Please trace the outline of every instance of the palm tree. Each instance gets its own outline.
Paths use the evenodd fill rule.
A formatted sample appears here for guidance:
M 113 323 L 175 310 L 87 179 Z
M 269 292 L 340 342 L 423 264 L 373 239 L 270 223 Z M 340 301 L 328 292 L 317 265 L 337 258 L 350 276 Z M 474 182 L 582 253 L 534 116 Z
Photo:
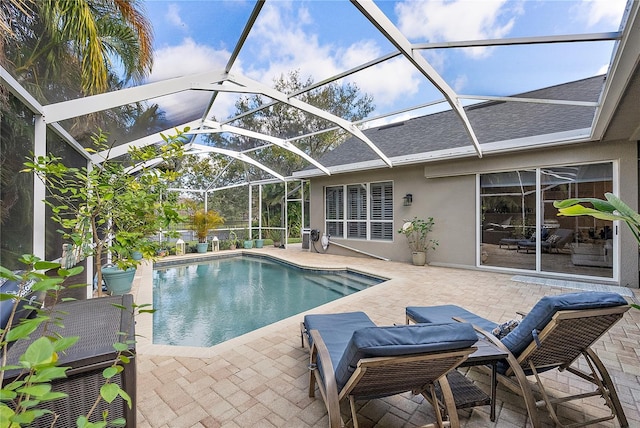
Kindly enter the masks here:
M 16 6 L 29 7 L 34 14 L 20 13 L 14 9 L 11 13 L 14 22 L 4 22 L 10 25 L 16 44 L 7 59 L 13 62 L 13 70 L 18 78 L 42 88 L 47 85 L 70 84 L 72 80 L 78 79 L 79 88 L 84 95 L 104 92 L 109 88 L 110 74 L 114 72 L 112 64 L 114 60 L 121 63 L 125 80 L 141 81 L 150 71 L 153 63 L 152 50 L 152 31 L 150 23 L 144 16 L 141 2 L 137 0 L 11 0 Z M 75 72 L 69 73 L 70 68 Z

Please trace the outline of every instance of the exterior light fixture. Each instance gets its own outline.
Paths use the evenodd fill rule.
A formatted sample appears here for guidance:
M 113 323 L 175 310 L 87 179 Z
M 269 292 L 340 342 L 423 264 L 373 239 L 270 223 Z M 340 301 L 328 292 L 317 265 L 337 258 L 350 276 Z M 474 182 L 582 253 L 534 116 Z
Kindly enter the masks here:
M 412 204 L 412 194 L 408 193 L 403 197 L 403 205 L 406 206 L 411 206 Z

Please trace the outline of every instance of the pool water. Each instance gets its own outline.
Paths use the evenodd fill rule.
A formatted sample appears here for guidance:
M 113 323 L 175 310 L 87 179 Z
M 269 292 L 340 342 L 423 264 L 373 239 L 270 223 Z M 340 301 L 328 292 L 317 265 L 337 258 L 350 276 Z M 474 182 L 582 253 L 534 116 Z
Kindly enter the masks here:
M 207 347 L 217 344 L 275 322 L 380 283 L 383 279 L 342 271 L 335 272 L 301 269 L 262 258 L 239 256 L 230 258 L 213 259 L 197 264 L 155 268 L 153 276 L 153 306 L 156 311 L 153 315 L 153 343 L 169 345 Z

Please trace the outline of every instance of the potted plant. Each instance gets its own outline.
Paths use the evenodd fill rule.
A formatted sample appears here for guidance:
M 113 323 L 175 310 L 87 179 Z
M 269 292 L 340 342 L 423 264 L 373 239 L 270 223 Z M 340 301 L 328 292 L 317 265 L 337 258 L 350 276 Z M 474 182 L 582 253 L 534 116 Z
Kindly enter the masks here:
M 209 230 L 217 227 L 223 224 L 224 220 L 216 211 L 206 211 L 203 209 L 195 211 L 192 217 L 192 226 L 198 238 L 197 251 L 199 253 L 204 253 L 208 250 L 207 235 Z
M 281 230 L 271 229 L 268 233 L 271 240 L 272 238 L 274 247 L 278 248 L 282 245 L 281 236 Z
M 243 248 L 248 249 L 254 248 L 253 247 L 253 240 L 252 240 L 250 235 L 248 229 L 244 229 L 242 235 L 244 239 L 243 244 Z
M 237 248 L 238 242 L 238 238 L 236 233 L 232 230 L 229 233 L 229 248 L 230 250 L 234 250 Z
M 407 238 L 407 242 L 412 253 L 412 260 L 414 265 L 423 266 L 426 262 L 426 254 L 429 249 L 434 250 L 438 244 L 438 241 L 428 238 L 428 234 L 432 231 L 434 224 L 433 217 L 428 217 L 426 220 L 415 217 L 411 220 L 405 220 L 405 222 L 399 231 L 397 232 L 403 234 Z
M 155 248 L 147 238 L 170 225 L 181 220 L 177 203 L 168 198 L 161 200 L 160 195 L 169 181 L 175 180 L 177 173 L 171 166 L 183 155 L 183 142 L 187 139 L 184 135 L 188 128 L 183 132 L 177 131 L 176 136 L 167 137 L 162 135 L 165 143 L 162 147 L 148 146 L 140 148 L 132 147 L 127 159 L 111 158 L 107 135 L 101 132 L 93 134 L 91 152 L 102 162 L 94 161 L 94 168 L 75 168 L 64 165 L 61 158 L 52 154 L 34 157 L 32 161 L 25 162 L 24 172 L 32 172 L 45 184 L 47 195 L 45 202 L 52 210 L 52 219 L 62 226 L 61 234 L 73 243 L 76 260 L 92 255 L 95 260 L 98 296 L 102 296 L 103 275 L 118 271 L 133 271 L 141 261 L 132 258 L 133 249 L 141 252 L 145 258 L 155 259 Z M 113 266 L 103 271 L 106 252 L 111 252 Z

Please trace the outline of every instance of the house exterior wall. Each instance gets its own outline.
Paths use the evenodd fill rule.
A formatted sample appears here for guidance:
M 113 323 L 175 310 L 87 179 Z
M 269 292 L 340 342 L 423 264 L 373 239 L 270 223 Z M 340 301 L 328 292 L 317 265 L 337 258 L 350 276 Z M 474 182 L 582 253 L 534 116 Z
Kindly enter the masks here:
M 602 143 L 584 143 L 478 158 L 429 163 L 414 166 L 389 168 L 323 177 L 311 178 L 311 227 L 324 231 L 324 190 L 325 186 L 382 181 L 394 181 L 394 231 L 398 230 L 406 218 L 434 216 L 435 225 L 431 237 L 439 241 L 438 250 L 428 253 L 428 262 L 435 265 L 471 268 L 476 267 L 477 247 L 476 174 L 535 167 L 613 161 L 618 164 L 617 189 L 619 196 L 635 210 L 638 206 L 638 160 L 637 145 L 635 141 L 617 141 Z M 336 243 L 392 260 L 410 262 L 411 255 L 403 236 L 395 232 L 393 242 L 330 239 Z M 621 257 L 619 285 L 638 288 L 638 247 L 634 237 L 624 225 L 620 225 L 619 253 Z M 331 244 L 327 252 L 354 256 L 363 255 Z M 407 193 L 413 194 L 413 204 L 409 207 L 403 206 L 403 196 Z

